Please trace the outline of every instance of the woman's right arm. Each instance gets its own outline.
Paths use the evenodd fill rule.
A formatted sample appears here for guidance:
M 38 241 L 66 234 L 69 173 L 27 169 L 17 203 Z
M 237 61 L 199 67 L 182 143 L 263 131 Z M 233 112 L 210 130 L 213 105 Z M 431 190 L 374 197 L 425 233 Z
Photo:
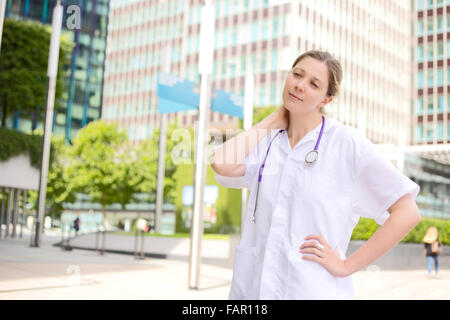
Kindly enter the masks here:
M 250 152 L 254 149 L 262 138 L 269 134 L 271 130 L 278 129 L 286 129 L 288 124 L 288 111 L 282 106 L 274 112 L 248 130 L 239 134 L 228 140 L 216 149 L 211 158 L 211 166 L 215 172 L 222 176 L 237 177 L 243 176 L 246 170 L 245 159 Z

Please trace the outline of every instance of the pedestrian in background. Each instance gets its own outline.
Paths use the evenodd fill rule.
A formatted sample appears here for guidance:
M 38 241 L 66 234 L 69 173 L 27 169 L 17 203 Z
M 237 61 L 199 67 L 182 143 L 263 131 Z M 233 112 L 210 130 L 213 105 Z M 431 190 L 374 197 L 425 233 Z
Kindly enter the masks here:
M 424 254 L 427 258 L 427 263 L 428 275 L 431 275 L 433 262 L 434 260 L 435 274 L 437 275 L 439 267 L 438 259 L 439 255 L 442 251 L 442 245 L 439 241 L 438 231 L 437 228 L 432 226 L 427 231 L 425 235 L 423 240 L 424 244 Z

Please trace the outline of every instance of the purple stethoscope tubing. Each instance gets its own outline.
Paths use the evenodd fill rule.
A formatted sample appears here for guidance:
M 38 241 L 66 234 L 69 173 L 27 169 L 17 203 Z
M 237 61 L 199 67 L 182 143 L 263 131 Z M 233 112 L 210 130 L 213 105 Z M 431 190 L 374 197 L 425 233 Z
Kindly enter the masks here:
M 267 150 L 262 164 L 259 169 L 259 172 L 257 188 L 255 202 L 254 210 L 252 218 L 252 222 L 255 223 L 256 221 L 255 217 L 256 215 L 256 211 L 258 199 L 259 190 L 259 186 L 262 179 L 262 175 L 266 160 L 270 150 L 271 145 L 274 140 L 280 133 L 284 131 L 284 129 L 280 129 L 275 136 L 271 140 Z M 320 143 L 322 137 L 325 124 L 325 118 L 322 114 L 322 124 L 319 136 L 316 142 L 314 149 L 306 154 L 305 158 L 305 162 L 308 163 L 312 163 L 316 161 L 318 157 L 318 147 Z

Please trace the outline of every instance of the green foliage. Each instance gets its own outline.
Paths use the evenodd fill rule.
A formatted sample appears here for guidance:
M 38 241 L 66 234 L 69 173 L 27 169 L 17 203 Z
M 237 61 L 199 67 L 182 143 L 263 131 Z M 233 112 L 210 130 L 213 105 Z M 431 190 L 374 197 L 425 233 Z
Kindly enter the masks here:
M 67 168 L 67 176 L 69 181 L 71 181 L 73 191 L 85 193 L 92 197 L 92 201 L 99 203 L 103 208 L 114 203 L 120 203 L 123 207 L 130 202 L 134 191 L 128 182 L 130 177 L 130 163 L 136 158 L 128 148 L 126 132 L 119 132 L 116 124 L 107 124 L 102 121 L 93 121 L 80 131 L 74 140 L 73 144 L 68 153 L 70 161 Z
M 193 154 L 193 139 L 194 133 L 192 128 L 186 129 L 178 127 L 177 121 L 168 124 L 166 135 L 165 177 L 164 182 L 164 202 L 172 203 L 175 201 L 176 181 L 174 177 L 178 164 L 184 159 L 191 161 L 190 159 Z M 143 141 L 137 150 L 137 161 L 133 171 L 132 184 L 135 185 L 138 192 L 149 194 L 149 201 L 156 202 L 156 193 L 159 147 L 160 129 L 157 128 L 149 139 Z
M 5 161 L 12 157 L 17 156 L 21 154 L 29 154 L 31 162 L 31 165 L 39 169 L 40 169 L 41 163 L 42 135 L 37 135 L 33 134 L 31 135 L 20 132 L 14 130 L 10 130 L 5 128 L 0 128 L 0 161 Z M 51 157 L 52 159 L 53 151 Z
M 450 245 L 450 220 L 439 219 L 426 217 L 422 217 L 422 221 L 402 239 L 402 242 L 411 243 L 422 243 L 423 238 L 426 232 L 430 226 L 434 226 L 438 229 L 440 242 L 447 245 Z M 373 219 L 361 218 L 358 224 L 353 231 L 351 239 L 354 240 L 368 240 L 378 229 L 380 227 Z
M 240 226 L 241 200 L 241 189 L 232 189 L 221 186 L 215 179 L 214 172 L 210 166 L 207 166 L 206 175 L 206 185 L 217 185 L 219 188 L 219 195 L 216 203 L 217 215 L 217 220 L 215 228 L 205 230 L 205 233 L 225 233 Z M 182 227 L 182 222 L 181 213 L 183 205 L 182 204 L 182 191 L 184 186 L 194 185 L 194 164 L 183 164 L 178 166 L 175 174 L 176 186 L 176 196 L 175 200 L 176 210 L 176 232 L 186 232 L 190 231 Z
M 51 149 L 53 155 L 53 159 L 50 163 L 47 179 L 46 200 L 46 205 L 48 212 L 58 216 L 64 211 L 63 203 L 75 202 L 75 195 L 72 189 L 73 186 L 65 171 L 65 164 L 68 160 L 68 150 L 69 146 L 65 145 L 64 137 L 52 136 Z M 30 191 L 28 201 L 32 204 L 34 208 L 37 208 L 37 201 L 38 195 L 36 191 Z
M 5 126 L 7 117 L 15 110 L 20 112 L 21 117 L 30 117 L 33 113 L 37 115 L 38 119 L 42 119 L 45 112 L 47 89 L 47 73 L 48 55 L 51 32 L 51 28 L 40 23 L 6 18 L 4 22 L 3 30 L 2 45 L 0 53 L 0 110 L 2 114 L 1 127 Z M 72 45 L 63 37 L 61 41 L 55 99 L 55 110 L 62 106 L 60 99 L 65 89 L 64 78 L 64 68 L 68 65 Z
M 281 106 L 269 106 L 265 107 L 258 107 L 253 109 L 253 122 L 252 120 L 253 125 L 257 124 L 258 123 L 275 111 L 275 110 L 279 108 Z M 239 127 L 242 128 L 243 126 L 243 120 L 239 119 L 238 124 L 239 122 Z

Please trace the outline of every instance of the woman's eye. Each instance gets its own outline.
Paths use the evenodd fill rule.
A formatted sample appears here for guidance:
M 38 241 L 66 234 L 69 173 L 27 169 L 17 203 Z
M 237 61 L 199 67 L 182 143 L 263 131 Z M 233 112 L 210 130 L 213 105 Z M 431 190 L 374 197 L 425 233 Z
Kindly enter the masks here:
M 295 76 L 300 76 L 300 74 L 298 73 L 294 73 Z
M 314 83 L 311 84 L 315 87 L 318 88 L 318 86 Z

